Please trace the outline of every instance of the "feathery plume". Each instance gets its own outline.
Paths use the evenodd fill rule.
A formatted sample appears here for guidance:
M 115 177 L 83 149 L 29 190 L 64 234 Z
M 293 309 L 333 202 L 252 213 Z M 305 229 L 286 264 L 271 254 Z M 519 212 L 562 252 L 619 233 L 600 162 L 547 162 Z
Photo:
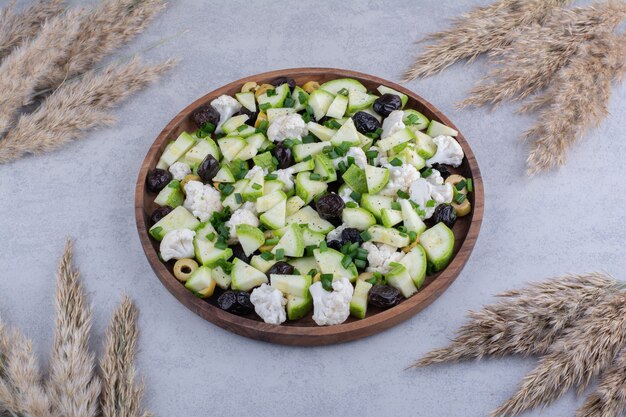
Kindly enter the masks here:
M 148 411 L 142 410 L 141 401 L 143 394 L 143 384 L 135 385 L 135 376 L 136 370 L 134 364 L 138 331 L 136 323 L 138 313 L 136 308 L 128 296 L 124 298 L 115 312 L 107 331 L 106 343 L 104 357 L 101 362 L 102 390 L 100 402 L 102 417 L 147 417 L 151 415 Z
M 514 33 L 512 44 L 495 48 L 490 53 L 497 66 L 471 90 L 469 97 L 460 103 L 460 107 L 473 106 L 496 105 L 507 99 L 524 99 L 534 92 L 544 88 L 550 84 L 559 70 L 565 66 L 583 43 L 602 33 L 611 32 L 626 16 L 626 2 L 610 0 L 581 8 L 555 10 L 543 24 L 533 24 Z
M 587 399 L 585 403 L 576 413 L 576 417 L 618 417 L 626 412 L 626 346 L 609 369 L 603 373 L 599 387 Z
M 80 280 L 79 272 L 72 267 L 72 242 L 68 239 L 58 268 L 56 297 L 57 309 L 54 343 L 50 365 L 49 378 L 47 386 L 49 395 L 56 414 L 68 417 L 93 417 L 97 415 L 98 399 L 100 391 L 100 381 L 94 373 L 94 355 L 89 350 L 89 333 L 91 329 L 92 313 L 87 301 L 85 291 Z
M 570 2 L 572 0 L 497 0 L 493 4 L 475 9 L 455 19 L 451 29 L 429 35 L 425 40 L 435 42 L 426 46 L 424 52 L 418 56 L 413 64 L 403 77 L 405 82 L 421 77 L 426 77 L 442 71 L 459 60 L 466 59 L 471 62 L 481 54 L 497 48 L 501 48 L 509 44 L 511 39 L 510 35 L 516 28 L 536 22 L 541 22 L 553 10 Z
M 589 307 L 585 316 L 579 320 L 576 326 L 566 329 L 564 333 L 550 348 L 547 354 L 542 357 L 537 367 L 526 376 L 517 392 L 499 408 L 492 413 L 493 416 L 513 416 L 535 407 L 548 404 L 557 399 L 575 385 L 580 394 L 594 376 L 610 365 L 626 342 L 626 292 L 621 292 L 604 298 Z
M 67 59 L 59 63 L 55 71 L 50 73 L 39 85 L 40 89 L 54 88 L 60 85 L 67 79 L 90 70 L 107 55 L 125 44 L 133 37 L 142 32 L 150 21 L 161 11 L 165 8 L 164 0 L 106 0 L 92 12 L 84 15 L 81 23 L 79 35 L 72 44 Z
M 0 66 L 0 113 L 0 133 L 4 132 L 14 120 L 20 108 L 30 103 L 38 83 L 52 71 L 59 61 L 65 57 L 69 49 L 70 43 L 75 37 L 78 32 L 79 25 L 77 21 L 79 12 L 70 12 L 66 15 L 58 16 L 44 23 L 38 36 L 24 44 L 8 56 Z
M 142 65 L 138 59 L 134 59 L 127 64 L 120 66 L 110 66 L 99 72 L 91 71 L 79 80 L 63 85 L 47 98 L 36 111 L 30 114 L 22 115 L 14 126 L 0 142 L 0 163 L 5 163 L 28 154 L 39 154 L 57 149 L 71 141 L 80 138 L 86 130 L 113 123 L 115 119 L 107 112 L 125 98 L 153 82 L 177 63 L 173 59 L 158 65 Z
M 569 148 L 580 139 L 590 126 L 599 124 L 608 114 L 608 106 L 611 90 L 611 83 L 622 78 L 626 69 L 626 34 L 618 35 L 607 33 L 592 40 L 582 47 L 566 67 L 562 68 L 552 86 L 541 96 L 532 101 L 526 109 L 542 107 L 537 123 L 525 133 L 525 137 L 533 141 L 527 161 L 527 173 L 531 175 L 565 164 Z
M 435 350 L 427 354 L 413 365 L 422 367 L 438 363 L 481 358 L 485 356 L 503 356 L 509 354 L 544 354 L 563 331 L 579 321 L 586 310 L 605 294 L 617 288 L 617 281 L 611 277 L 596 272 L 585 275 L 566 275 L 543 282 L 534 283 L 522 289 L 501 294 L 503 301 L 484 307 L 481 311 L 468 313 L 470 321 L 459 329 L 458 333 L 449 346 Z
M 40 30 L 45 21 L 63 12 L 65 0 L 42 0 L 18 13 L 15 10 L 15 0 L 0 12 L 0 61 L 11 52 L 13 49 L 20 46 L 26 41 L 35 36 Z

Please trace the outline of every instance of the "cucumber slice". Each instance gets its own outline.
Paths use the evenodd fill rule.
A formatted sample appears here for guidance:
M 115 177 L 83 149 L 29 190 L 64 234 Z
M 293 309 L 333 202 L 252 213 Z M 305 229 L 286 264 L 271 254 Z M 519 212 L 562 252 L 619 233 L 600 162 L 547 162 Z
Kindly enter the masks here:
M 342 221 L 347 227 L 351 228 L 355 228 L 361 231 L 367 230 L 371 226 L 376 224 L 376 218 L 368 211 L 363 208 L 351 208 L 347 207 L 343 209 L 342 216 Z
M 310 179 L 310 173 L 306 172 L 301 172 L 297 174 L 295 184 L 295 189 L 296 195 L 300 197 L 307 204 L 311 202 L 316 197 L 326 192 L 328 184 L 322 181 L 314 180 Z
M 193 171 L 195 171 L 199 164 L 205 159 L 207 155 L 211 154 L 215 159 L 219 161 L 220 155 L 218 147 L 212 139 L 208 138 L 204 139 L 199 139 L 197 143 L 185 154 L 182 160 L 186 163 L 191 166 Z
M 334 95 L 322 89 L 317 89 L 310 94 L 308 101 L 309 106 L 313 109 L 315 119 L 318 120 L 325 116 L 331 104 L 334 99 Z
M 415 110 L 411 109 L 406 109 L 408 110 L 404 110 L 403 118 L 403 122 L 412 129 L 423 130 L 428 127 L 430 122 L 428 118 L 421 113 Z
M 348 105 L 348 97 L 343 95 L 337 94 L 334 99 L 327 111 L 326 116 L 329 117 L 338 119 L 343 117 L 347 109 Z
M 206 221 L 197 226 L 196 230 L 196 235 L 199 235 L 200 238 L 202 238 L 213 241 L 215 238 L 213 235 L 213 239 L 209 239 L 209 235 L 212 233 L 216 233 L 215 229 L 214 228 L 209 221 Z
M 361 194 L 364 194 L 368 192 L 366 175 L 364 170 L 353 164 L 346 171 L 342 176 L 345 183 L 353 190 Z
M 431 137 L 444 136 L 450 136 L 454 137 L 458 136 L 458 131 L 443 124 L 435 120 L 432 120 L 429 125 L 426 133 Z
M 264 169 L 273 170 L 275 169 L 275 166 L 272 160 L 273 154 L 272 156 L 271 152 L 268 151 L 257 155 L 252 158 L 253 161 L 255 166 L 258 166 Z
M 319 249 L 315 249 L 313 252 L 318 265 L 318 269 L 323 274 L 333 274 L 333 281 L 342 278 L 347 278 L 350 282 L 354 282 L 359 274 L 354 263 L 350 263 L 347 268 L 342 265 L 342 261 L 345 255 L 340 252 L 330 248 L 326 248 L 323 252 Z
M 256 100 L 255 96 L 253 92 L 241 92 L 235 94 L 235 97 L 240 104 L 254 114 L 256 111 Z
M 374 139 L 366 136 L 362 134 L 359 131 L 358 135 L 360 142 L 360 147 L 365 151 L 366 151 L 372 146 Z
M 410 240 L 407 234 L 392 228 L 388 228 L 377 225 L 369 227 L 368 232 L 370 235 L 370 241 L 384 243 L 397 248 L 401 248 L 410 245 Z
M 315 163 L 313 159 L 308 160 L 300 162 L 290 167 L 293 172 L 297 173 L 305 171 L 310 171 L 314 169 L 315 167 Z
M 399 223 L 403 221 L 402 213 L 400 210 L 396 210 L 388 208 L 383 208 L 381 211 L 381 218 L 382 222 L 385 227 L 390 228 Z
M 384 151 L 388 151 L 397 146 L 407 142 L 411 141 L 416 138 L 413 133 L 410 129 L 406 128 L 396 132 L 378 141 L 377 145 L 380 149 Z
M 294 107 L 294 111 L 298 112 L 305 109 L 307 101 L 308 103 L 309 94 L 300 87 L 296 86 L 291 94 L 291 98 L 295 101 Z M 300 99 L 303 98 L 303 100 Z
M 227 135 L 228 136 L 238 136 L 244 138 L 246 138 L 256 133 L 257 133 L 255 128 L 249 125 L 245 124 L 246 125 L 241 125 L 235 130 Z
M 407 146 L 406 148 L 396 155 L 403 163 L 407 164 L 412 165 L 418 170 L 420 170 L 425 167 L 426 163 L 424 159 L 420 156 L 419 156 L 415 150 Z
M 404 266 L 405 266 L 411 278 L 418 289 L 423 285 L 426 275 L 427 265 L 427 257 L 423 248 L 418 244 L 398 262 Z
M 397 95 L 401 100 L 402 107 L 403 109 L 406 105 L 408 100 L 408 96 L 398 91 L 383 85 L 380 85 L 377 89 L 378 92 L 382 95 L 386 94 L 390 94 Z
M 287 262 L 302 273 L 307 273 L 313 269 L 317 269 L 318 267 L 317 262 L 313 256 L 308 256 L 310 257 L 298 258 L 292 259 Z
M 286 199 L 284 199 L 267 211 L 260 215 L 259 219 L 261 223 L 266 227 L 270 229 L 279 229 L 285 227 L 286 223 Z
M 285 187 L 285 185 L 282 181 L 278 180 L 268 180 L 270 181 L 266 181 L 263 190 L 264 195 L 267 195 L 280 190 L 284 191 Z
M 297 196 L 293 196 L 293 197 L 288 198 L 286 204 L 286 212 L 287 216 L 290 216 L 294 214 L 300 210 L 300 209 L 306 205 L 306 203 L 301 198 Z
M 149 229 L 150 234 L 156 241 L 161 241 L 168 232 L 178 229 L 188 229 L 193 230 L 197 228 L 200 222 L 195 216 L 182 206 L 177 207 Z
M 302 230 L 303 240 L 305 248 L 308 246 L 318 246 L 321 242 L 325 240 L 325 236 L 323 233 L 315 232 L 311 230 L 307 227 L 301 227 Z M 301 271 L 303 272 L 309 272 L 308 271 Z
M 231 209 L 231 212 L 233 212 L 243 204 L 243 197 L 239 203 L 236 196 L 238 193 L 240 196 L 243 191 L 249 184 L 250 180 L 245 178 L 238 181 L 233 184 L 234 188 L 233 192 L 223 200 L 222 205 Z
M 235 182 L 235 178 L 230 169 L 226 166 L 222 166 L 213 179 L 213 182 L 224 183 L 233 183 Z
M 350 90 L 349 95 L 349 103 L 347 111 L 349 115 L 356 113 L 356 112 L 367 108 L 371 106 L 378 97 L 378 96 L 355 90 Z
M 413 131 L 417 148 L 417 152 L 419 156 L 426 160 L 432 157 L 436 153 L 437 147 L 433 140 L 429 135 L 422 132 L 418 130 Z
M 257 99 L 260 108 L 263 109 L 267 105 L 272 108 L 277 108 L 282 107 L 285 99 L 290 93 L 289 87 L 287 84 L 283 84 L 275 89 L 274 88 L 275 94 L 269 97 L 266 92 L 260 95 Z
M 234 290 L 243 291 L 248 291 L 265 283 L 268 283 L 268 278 L 264 273 L 249 265 L 238 258 L 234 258 L 233 262 L 233 266 L 231 274 L 232 280 L 231 285 Z
M 250 265 L 255 268 L 264 273 L 267 273 L 272 266 L 278 262 L 274 259 L 270 260 L 266 260 L 261 257 L 261 255 L 256 255 L 252 257 L 250 261 Z
M 271 108 L 266 110 L 267 118 L 267 119 L 270 124 L 273 123 L 276 118 L 287 115 L 295 113 L 295 109 L 293 108 Z
M 212 278 L 211 270 L 207 267 L 201 266 L 194 271 L 185 283 L 185 287 L 197 296 L 201 298 L 206 298 L 212 296 L 217 282 Z
M 211 270 L 211 274 L 212 278 L 216 281 L 216 285 L 222 289 L 227 290 L 230 286 L 232 280 L 231 276 L 224 271 L 221 266 L 217 266 Z
M 195 145 L 196 141 L 193 136 L 186 132 L 182 132 L 179 136 L 174 142 L 167 146 L 164 152 L 161 156 L 158 164 L 161 169 L 166 169 L 184 155 L 191 147 Z
M 311 121 L 307 123 L 307 127 L 308 131 L 314 135 L 322 141 L 326 142 L 330 141 L 337 131 L 333 129 L 327 127 Z
M 439 223 L 424 232 L 420 235 L 420 243 L 425 250 L 428 261 L 432 263 L 435 271 L 440 271 L 448 265 L 452 258 L 455 240 L 453 232 L 443 223 Z
M 253 253 L 260 247 L 264 244 L 265 240 L 264 234 L 261 230 L 256 227 L 246 224 L 240 224 L 236 226 L 236 234 L 244 252 L 246 256 L 250 256 Z
M 302 257 L 304 253 L 304 244 L 303 239 L 302 232 L 298 224 L 291 224 L 289 228 L 286 232 L 280 239 L 277 245 L 273 248 L 271 252 L 275 255 L 277 250 L 282 249 L 285 256 L 294 257 Z
M 407 230 L 408 231 L 412 231 L 419 235 L 425 231 L 427 227 L 418 214 L 412 205 L 409 200 L 403 199 L 399 199 L 398 201 L 401 207 L 401 211 L 402 215 L 403 223 Z
M 235 159 L 236 156 L 247 144 L 246 140 L 240 137 L 225 137 L 218 140 L 218 145 L 223 156 L 225 160 L 229 162 Z
M 256 208 L 258 213 L 263 213 L 269 210 L 278 204 L 282 201 L 287 199 L 286 195 L 283 191 L 279 189 L 280 190 L 276 190 L 257 199 L 257 204 Z
M 287 225 L 291 224 L 308 225 L 309 229 L 315 232 L 318 232 L 326 234 L 335 228 L 331 223 L 321 218 L 317 212 L 310 206 L 306 205 L 296 213 L 287 218 Z
M 330 145 L 325 142 L 314 142 L 312 143 L 302 144 L 298 144 L 293 147 L 293 155 L 296 162 L 302 162 L 305 158 L 322 153 L 323 149 Z
M 180 186 L 180 181 L 176 180 L 171 180 L 166 187 L 161 190 L 157 196 L 154 201 L 157 205 L 163 206 L 167 205 L 173 208 L 180 206 L 184 203 L 184 196 Z
M 225 260 L 229 259 L 232 255 L 232 249 L 228 248 L 222 249 L 216 248 L 214 243 L 203 236 L 196 234 L 193 242 L 196 259 L 203 265 L 211 266 L 222 259 Z
M 417 288 L 414 283 L 410 276 L 408 271 L 404 265 L 398 264 L 389 272 L 386 276 L 387 283 L 400 291 L 405 298 L 408 298 L 417 292 Z
M 322 84 L 320 87 L 321 90 L 324 90 L 334 95 L 336 95 L 340 90 L 344 89 L 348 91 L 353 91 L 351 90 L 359 91 L 364 93 L 368 91 L 362 83 L 357 80 L 349 78 L 343 78 L 339 79 L 332 80 Z
M 263 170 L 259 170 L 248 180 L 250 180 L 248 184 L 241 193 L 242 197 L 247 201 L 255 201 L 263 195 L 263 190 L 265 181 L 264 178 L 265 176 Z
M 256 156 L 266 139 L 262 133 L 257 133 L 250 136 L 246 139 L 246 146 L 237 153 L 236 158 L 245 161 L 251 159 Z
M 357 280 L 352 298 L 350 304 L 350 312 L 352 316 L 362 319 L 366 316 L 368 300 L 368 295 L 373 285 L 367 281 L 361 280 Z
M 350 146 L 358 146 L 360 143 L 360 139 L 356 128 L 352 119 L 348 119 L 334 135 L 331 139 L 331 143 L 336 146 L 338 146 L 346 142 L 350 144 Z
M 270 282 L 272 287 L 277 289 L 286 295 L 292 295 L 301 298 L 305 298 L 309 292 L 309 288 L 312 282 L 312 278 L 308 275 L 293 275 L 271 274 L 270 277 Z
M 240 126 L 244 125 L 249 118 L 249 116 L 245 114 L 233 116 L 222 124 L 222 128 L 223 132 L 228 134 L 236 131 Z
M 320 174 L 322 180 L 328 183 L 333 182 L 337 180 L 337 173 L 335 169 L 332 160 L 326 155 L 321 153 L 314 156 L 315 166 L 314 172 Z
M 169 164 L 162 159 L 162 156 L 157 163 L 155 168 L 167 170 L 168 169 L 170 164 Z M 174 142 L 172 141 L 165 145 L 165 147 L 163 153 L 166 153 L 171 146 L 172 146 Z
M 287 303 L 286 307 L 287 313 L 287 318 L 290 320 L 296 320 L 305 317 L 312 308 L 313 306 L 313 300 L 311 295 L 307 294 L 306 296 L 302 298 L 291 295 L 287 295 Z
M 363 194 L 361 197 L 361 207 L 367 210 L 375 216 L 377 220 L 382 220 L 382 209 L 386 208 L 390 209 L 394 200 L 390 197 L 377 195 Z
M 386 168 L 375 167 L 370 165 L 366 165 L 365 169 L 365 173 L 368 192 L 370 194 L 375 194 L 382 190 L 385 187 L 389 180 L 390 173 L 388 169 Z

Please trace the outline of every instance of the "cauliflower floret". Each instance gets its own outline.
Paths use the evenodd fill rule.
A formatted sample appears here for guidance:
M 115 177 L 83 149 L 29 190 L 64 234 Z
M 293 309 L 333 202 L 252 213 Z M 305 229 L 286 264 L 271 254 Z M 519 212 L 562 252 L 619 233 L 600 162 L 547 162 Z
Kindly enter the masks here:
M 254 305 L 256 313 L 263 319 L 265 323 L 274 324 L 282 324 L 286 319 L 286 315 L 285 306 L 287 302 L 281 291 L 277 290 L 266 284 L 262 284 L 261 286 L 253 290 L 250 296 L 250 302 Z
M 434 169 L 432 169 L 432 173 L 427 177 L 425 178 L 430 184 L 435 185 L 441 185 L 445 182 L 441 174 L 438 170 Z
M 350 147 L 344 157 L 338 158 L 333 159 L 332 162 L 335 168 L 338 169 L 339 164 L 342 160 L 348 166 L 348 157 L 354 158 L 355 165 L 364 170 L 367 163 L 367 158 L 362 148 L 358 147 Z
M 260 167 L 261 166 L 255 166 L 247 172 L 245 176 L 246 179 L 250 179 L 254 177 L 257 173 L 262 171 L 264 175 L 267 175 L 268 174 L 268 170 Z
M 423 218 L 427 219 L 432 216 L 437 206 L 451 202 L 453 197 L 453 190 L 451 185 L 449 184 L 436 185 L 423 178 L 420 178 L 412 183 L 409 192 L 410 200 L 419 205 L 420 209 L 424 212 Z M 428 207 L 428 201 L 433 200 L 435 204 Z
M 309 134 L 304 121 L 301 115 L 295 113 L 277 117 L 268 128 L 267 133 L 268 138 L 273 142 L 279 142 L 288 138 L 293 139 L 301 139 L 303 135 Z
M 399 189 L 406 192 L 414 181 L 420 178 L 420 172 L 412 165 L 408 164 L 404 164 L 400 166 L 394 166 L 390 164 L 386 164 L 382 166 L 390 170 L 389 180 L 385 187 L 380 192 L 381 195 L 390 196 L 396 196 Z
M 169 232 L 164 236 L 160 244 L 160 253 L 163 260 L 166 261 L 173 259 L 194 258 L 194 250 L 193 241 L 196 233 L 194 231 L 187 229 L 177 229 Z
M 391 271 L 390 262 L 398 262 L 403 258 L 404 254 L 398 251 L 393 247 L 389 245 L 381 243 L 366 242 L 362 244 L 362 248 L 368 251 L 367 257 L 369 265 L 366 270 L 369 272 L 378 272 L 382 274 L 385 274 Z
M 216 128 L 216 133 L 221 133 L 222 129 L 221 127 L 223 123 L 229 119 L 236 113 L 240 110 L 242 106 L 237 100 L 230 96 L 226 95 L 221 95 L 210 103 L 220 115 L 220 119 L 218 124 Z
M 284 169 L 280 169 L 273 172 L 277 176 L 277 180 L 282 181 L 284 184 L 283 191 L 287 191 L 293 189 L 295 185 L 293 178 L 294 172 L 293 168 L 288 168 Z
M 344 229 L 349 228 L 347 227 L 349 226 L 344 223 L 334 229 L 327 234 L 326 239 L 329 242 L 334 240 L 341 241 L 342 233 Z
M 236 226 L 240 224 L 247 224 L 256 227 L 258 227 L 260 223 L 256 213 L 256 203 L 247 202 L 242 206 L 234 211 L 229 220 L 224 225 L 229 228 L 229 234 L 230 232 L 228 243 L 233 244 L 237 243 L 238 239 L 236 233 Z
M 185 179 L 183 178 L 191 173 L 191 169 L 189 165 L 183 162 L 175 162 L 169 167 L 169 171 L 172 175 L 175 180 L 179 180 Z
M 372 146 L 368 149 L 371 151 L 377 151 L 378 153 L 376 157 L 373 158 L 374 166 L 380 166 L 384 165 L 388 163 L 387 152 L 382 150 L 376 146 Z
M 382 127 L 383 132 L 382 133 L 381 138 L 387 137 L 405 128 L 406 127 L 402 120 L 403 120 L 404 112 L 401 110 L 393 110 L 387 117 L 383 122 Z
M 430 191 L 432 199 L 438 204 L 435 205 L 447 204 L 452 202 L 453 196 L 453 190 L 451 184 L 435 185 L 430 184 Z
M 437 146 L 437 150 L 434 156 L 427 160 L 426 162 L 429 167 L 436 163 L 450 165 L 454 167 L 457 167 L 461 165 L 464 155 L 463 149 L 457 141 L 453 137 L 440 135 L 432 139 Z
M 353 191 L 351 188 L 346 185 L 341 187 L 338 194 L 342 199 L 345 203 L 351 202 L 355 202 L 355 201 L 351 196 L 351 195 Z
M 223 209 L 220 192 L 210 186 L 198 181 L 189 181 L 184 187 L 186 195 L 184 206 L 186 208 L 195 216 L 202 221 L 208 220 L 215 211 L 220 211 Z
M 344 278 L 332 282 L 332 287 L 334 291 L 329 292 L 324 289 L 321 282 L 319 281 L 311 285 L 309 289 L 313 299 L 314 309 L 313 319 L 319 326 L 341 324 L 347 319 L 350 313 L 350 303 L 353 293 L 353 287 L 349 280 Z

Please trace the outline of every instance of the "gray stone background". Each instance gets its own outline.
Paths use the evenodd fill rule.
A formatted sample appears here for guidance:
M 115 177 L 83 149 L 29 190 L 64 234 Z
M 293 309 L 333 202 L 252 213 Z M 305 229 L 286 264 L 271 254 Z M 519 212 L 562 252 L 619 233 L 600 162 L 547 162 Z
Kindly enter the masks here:
M 626 229 L 624 173 L 626 87 L 615 88 L 610 107 L 612 115 L 571 152 L 567 167 L 531 180 L 523 175 L 526 147 L 518 137 L 533 119 L 515 114 L 515 107 L 506 105 L 495 112 L 480 110 L 457 111 L 454 106 L 486 69 L 483 59 L 471 66 L 457 65 L 440 75 L 406 85 L 440 108 L 465 134 L 477 157 L 485 182 L 486 208 L 481 234 L 472 256 L 460 277 L 432 306 L 406 322 L 380 334 L 353 343 L 315 348 L 276 346 L 236 336 L 201 319 L 175 300 L 157 280 L 142 253 L 134 223 L 133 201 L 136 176 L 147 149 L 165 124 L 184 106 L 214 88 L 247 75 L 275 69 L 305 66 L 322 66 L 354 69 L 397 81 L 418 50 L 413 41 L 426 33 L 445 28 L 447 20 L 487 0 L 459 1 L 338 1 L 178 0 L 155 21 L 147 31 L 118 55 L 132 53 L 183 30 L 188 32 L 145 54 L 150 62 L 178 56 L 183 63 L 165 80 L 130 99 L 116 113 L 120 123 L 51 154 L 0 166 L 0 232 L 0 311 L 5 319 L 25 330 L 34 340 L 37 352 L 47 358 L 52 340 L 54 273 L 66 235 L 76 237 L 76 256 L 95 311 L 94 335 L 101 335 L 122 292 L 132 296 L 141 310 L 138 367 L 147 384 L 146 405 L 160 416 L 442 416 L 485 416 L 513 393 L 520 378 L 534 366 L 536 360 L 512 358 L 404 371 L 405 367 L 432 348 L 444 345 L 463 321 L 465 312 L 492 301 L 497 292 L 561 273 L 603 270 L 621 277 L 626 267 L 623 248 Z M 583 400 L 569 393 L 551 407 L 526 415 L 571 416 Z M 92 339 L 93 350 L 102 351 L 101 341 Z M 73 1 L 88 7 L 96 0 Z

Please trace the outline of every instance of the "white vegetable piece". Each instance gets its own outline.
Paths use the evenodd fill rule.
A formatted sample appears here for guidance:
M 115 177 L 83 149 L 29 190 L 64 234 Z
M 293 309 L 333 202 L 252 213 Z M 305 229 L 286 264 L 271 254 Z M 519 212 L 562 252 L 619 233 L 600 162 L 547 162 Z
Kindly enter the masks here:
M 190 174 L 191 174 L 191 169 L 189 165 L 183 162 L 176 162 L 169 167 L 169 171 L 172 175 L 173 179 L 181 181 L 186 176 Z
M 301 115 L 296 113 L 292 114 L 289 114 L 277 117 L 270 125 L 267 131 L 268 139 L 273 142 L 278 142 L 289 138 L 292 139 L 301 139 L 303 135 L 308 134 L 308 130 L 304 121 Z
M 387 163 L 382 166 L 390 170 L 389 180 L 385 187 L 378 193 L 381 195 L 396 197 L 397 191 L 400 190 L 407 192 L 412 183 L 416 180 L 420 178 L 420 172 L 412 165 L 408 164 L 404 164 L 400 166 L 394 166 Z
M 327 234 L 326 239 L 329 242 L 335 240 L 341 241 L 342 231 L 348 227 L 345 223 L 344 223 L 334 229 Z
M 382 126 L 383 133 L 382 131 L 381 139 L 390 136 L 395 133 L 406 128 L 403 122 L 404 112 L 401 110 L 393 110 L 384 120 Z
M 261 286 L 253 290 L 250 296 L 250 302 L 254 305 L 256 313 L 263 319 L 265 323 L 274 324 L 282 324 L 286 319 L 286 315 L 285 306 L 287 302 L 281 291 L 277 290 L 266 284 L 262 284 Z
M 186 198 L 183 206 L 190 211 L 195 216 L 202 221 L 208 220 L 214 212 L 223 210 L 220 192 L 210 186 L 198 181 L 189 181 L 185 186 Z
M 230 235 L 228 243 L 233 245 L 239 241 L 236 234 L 236 226 L 240 224 L 247 224 L 256 227 L 258 227 L 260 223 L 256 213 L 256 204 L 251 202 L 247 202 L 242 206 L 234 211 L 229 220 L 224 225 L 229 228 Z
M 162 240 L 160 244 L 160 252 L 162 259 L 167 262 L 172 259 L 194 258 L 194 250 L 193 241 L 196 233 L 194 231 L 187 229 L 175 229 L 167 233 Z
M 453 137 L 440 135 L 432 139 L 437 146 L 437 152 L 429 159 L 426 162 L 429 167 L 436 163 L 450 165 L 454 167 L 457 167 L 461 165 L 464 155 L 463 149 L 457 141 Z
M 353 293 L 353 286 L 347 278 L 342 278 L 332 282 L 333 292 L 326 291 L 322 286 L 322 283 L 319 281 L 311 285 L 309 289 L 313 299 L 314 309 L 313 319 L 319 326 L 341 324 L 347 319 L 350 313 L 350 303 Z
M 277 180 L 282 181 L 284 185 L 283 191 L 287 191 L 293 189 L 295 185 L 293 177 L 294 173 L 293 168 L 289 167 L 290 168 L 280 169 L 273 172 L 277 177 Z
M 210 103 L 220 115 L 220 119 L 217 127 L 216 128 L 216 133 L 222 133 L 222 127 L 223 123 L 232 117 L 236 113 L 241 109 L 242 105 L 234 98 L 230 96 L 226 95 L 221 95 Z
M 425 211 L 425 215 L 421 217 L 427 219 L 432 216 L 437 206 L 451 202 L 453 198 L 453 190 L 451 184 L 446 184 L 436 185 L 427 179 L 419 178 L 411 184 L 409 191 L 410 200 L 419 205 L 421 210 Z M 432 200 L 436 203 L 430 207 L 428 207 L 428 201 Z
M 404 256 L 403 252 L 397 251 L 395 247 L 382 243 L 364 242 L 361 247 L 368 251 L 367 259 L 369 264 L 366 271 L 371 272 L 378 272 L 382 274 L 386 274 L 391 271 L 392 267 L 388 264 L 392 262 L 399 262 Z
M 355 165 L 364 170 L 367 163 L 367 157 L 364 152 L 362 148 L 358 147 L 350 147 L 347 152 L 345 156 L 341 158 L 336 158 L 332 160 L 335 169 L 337 169 L 341 160 L 347 165 L 348 157 L 353 157 Z

